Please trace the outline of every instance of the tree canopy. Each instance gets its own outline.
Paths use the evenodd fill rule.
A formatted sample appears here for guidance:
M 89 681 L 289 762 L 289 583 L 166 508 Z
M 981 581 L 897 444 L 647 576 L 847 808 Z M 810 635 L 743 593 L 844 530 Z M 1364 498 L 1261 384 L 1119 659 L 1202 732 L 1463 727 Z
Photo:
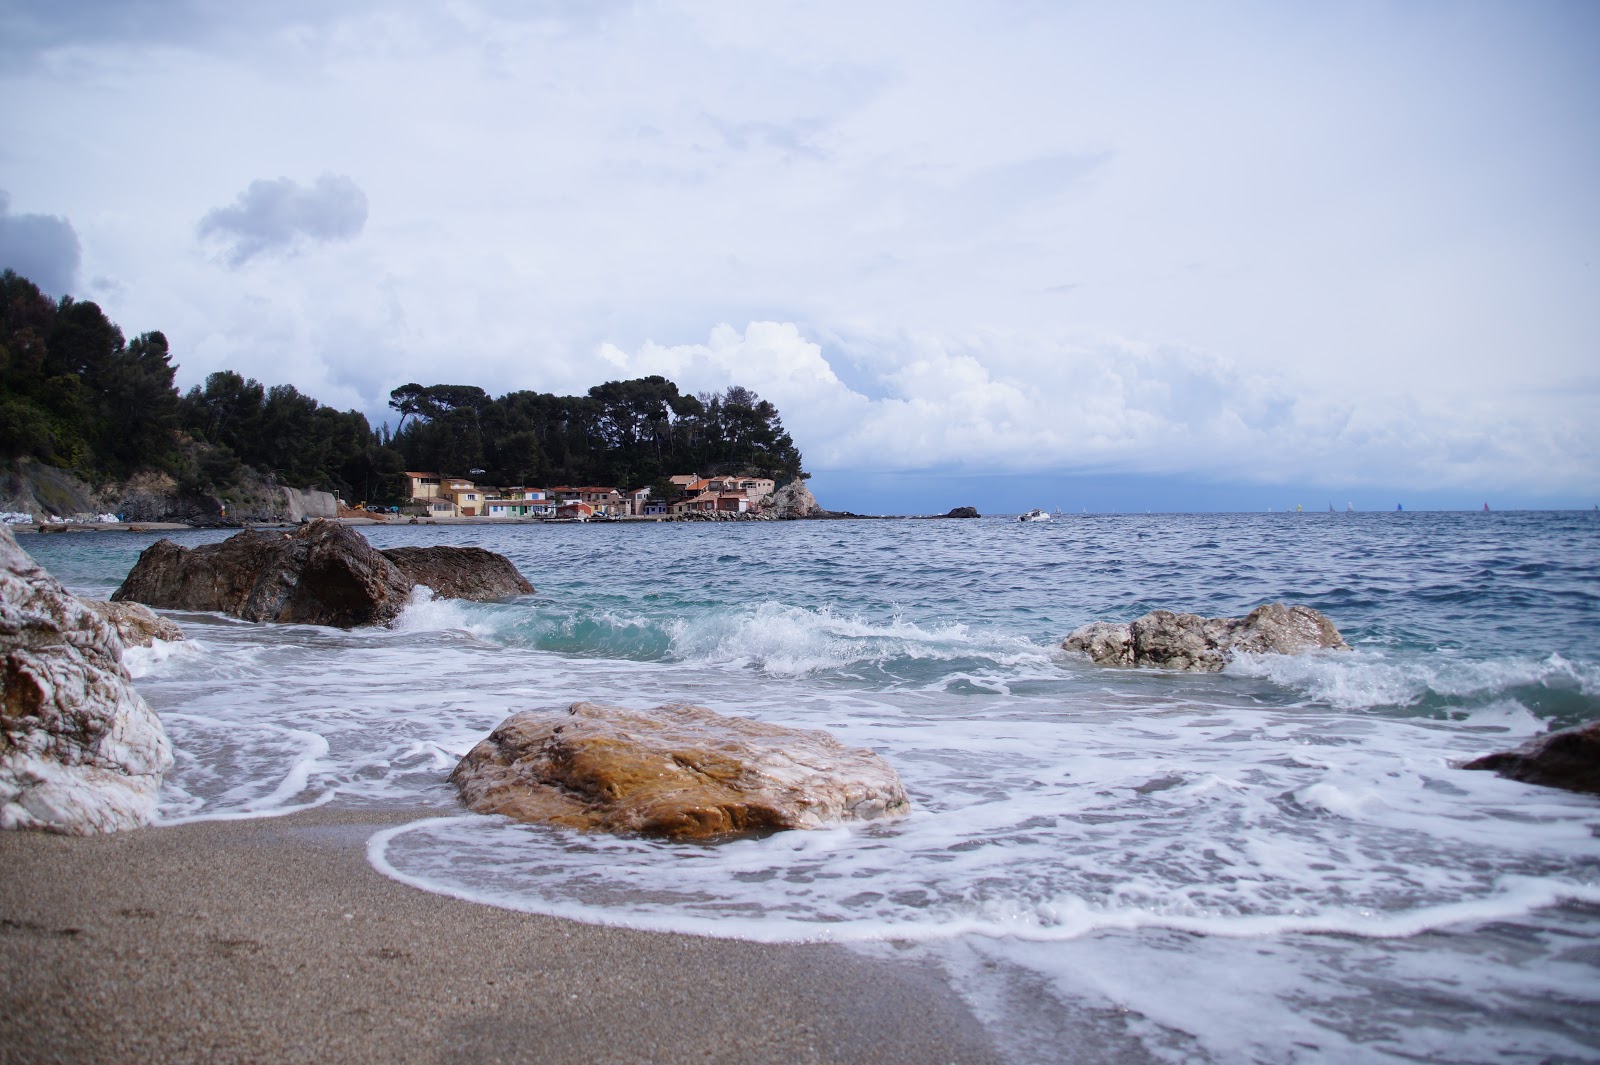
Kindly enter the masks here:
M 660 376 L 599 384 L 580 397 L 517 390 L 494 399 L 474 386 L 407 384 L 392 391 L 390 406 L 402 415 L 392 444 L 404 455 L 408 468 L 464 475 L 478 471 L 485 482 L 503 485 L 596 484 L 640 487 L 676 472 L 749 472 L 787 482 L 803 476 L 802 457 L 774 405 L 744 387 L 733 386 L 720 393 L 682 394 L 674 383 Z
M 601 484 L 627 488 L 660 483 L 671 473 L 760 474 L 784 483 L 804 476 L 801 455 L 774 405 L 741 386 L 689 396 L 663 376 L 606 382 L 577 397 L 517 390 L 495 398 L 477 386 L 408 383 L 391 391 L 389 406 L 400 415 L 392 437 L 386 424 L 374 430 L 361 412 L 327 408 L 289 384 L 269 385 L 222 370 L 180 396 L 168 339 L 156 330 L 128 339 L 94 302 L 47 298 L 32 282 L 7 269 L 0 276 L 0 458 L 32 457 L 102 482 L 145 470 L 167 472 L 192 488 L 226 489 L 247 465 L 296 487 L 326 487 L 350 499 L 398 501 L 405 489 L 404 469 L 427 469 L 501 485 Z

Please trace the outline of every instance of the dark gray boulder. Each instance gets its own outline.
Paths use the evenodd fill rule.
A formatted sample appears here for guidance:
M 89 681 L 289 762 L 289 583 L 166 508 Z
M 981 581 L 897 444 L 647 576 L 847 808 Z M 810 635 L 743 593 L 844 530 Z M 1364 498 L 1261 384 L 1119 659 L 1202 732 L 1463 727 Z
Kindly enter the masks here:
M 415 584 L 425 585 L 440 597 L 484 602 L 534 593 L 535 589 L 505 556 L 476 547 L 431 546 L 384 549 L 381 553 Z
M 1600 721 L 1543 735 L 1511 751 L 1493 753 L 1463 764 L 1462 768 L 1472 770 L 1492 770 L 1502 776 L 1523 782 L 1580 792 L 1600 795 Z

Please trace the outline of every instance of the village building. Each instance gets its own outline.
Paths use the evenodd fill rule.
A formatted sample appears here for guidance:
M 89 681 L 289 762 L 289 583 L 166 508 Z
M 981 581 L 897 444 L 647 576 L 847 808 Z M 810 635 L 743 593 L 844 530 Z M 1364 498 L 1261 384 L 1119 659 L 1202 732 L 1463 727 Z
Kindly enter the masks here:
M 595 513 L 595 508 L 588 503 L 578 500 L 569 500 L 559 504 L 556 509 L 555 516 L 559 518 L 574 519 L 581 521 L 588 521 Z
M 564 503 L 571 501 L 579 501 L 589 505 L 593 512 L 609 516 L 620 516 L 628 514 L 631 509 L 619 491 L 614 487 L 586 486 L 579 487 L 565 486 L 550 488 L 551 493 Z

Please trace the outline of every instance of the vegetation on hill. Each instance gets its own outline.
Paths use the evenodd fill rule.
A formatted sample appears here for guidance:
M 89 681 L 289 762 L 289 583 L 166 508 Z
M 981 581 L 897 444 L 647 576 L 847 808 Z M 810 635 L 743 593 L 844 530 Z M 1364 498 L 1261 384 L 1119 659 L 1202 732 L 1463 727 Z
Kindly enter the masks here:
M 781 484 L 804 477 L 801 456 L 773 404 L 737 385 L 720 393 L 682 394 L 674 383 L 660 376 L 595 385 L 581 398 L 518 390 L 494 399 L 474 386 L 408 384 L 392 391 L 391 405 L 402 417 L 391 444 L 405 456 L 407 468 L 477 476 L 488 483 L 503 485 L 598 485 L 632 487 L 648 485 L 676 472 L 747 473 L 771 477 Z
M 186 491 L 225 495 L 254 471 L 292 486 L 326 488 L 348 499 L 397 502 L 405 490 L 404 470 L 432 470 L 501 485 L 599 484 L 638 488 L 679 472 L 761 474 L 783 483 L 804 477 L 801 456 L 773 404 L 736 385 L 720 393 L 684 394 L 662 376 L 601 384 L 576 398 L 519 390 L 493 399 L 477 386 L 407 384 L 391 392 L 391 406 L 401 417 L 392 437 L 386 424 L 374 430 L 362 413 L 327 407 L 288 384 L 268 386 L 224 370 L 180 396 L 167 339 L 158 331 L 128 339 L 94 302 L 48 298 L 30 281 L 7 269 L 0 276 L 0 459 L 35 459 L 101 484 L 147 471 L 168 474 Z

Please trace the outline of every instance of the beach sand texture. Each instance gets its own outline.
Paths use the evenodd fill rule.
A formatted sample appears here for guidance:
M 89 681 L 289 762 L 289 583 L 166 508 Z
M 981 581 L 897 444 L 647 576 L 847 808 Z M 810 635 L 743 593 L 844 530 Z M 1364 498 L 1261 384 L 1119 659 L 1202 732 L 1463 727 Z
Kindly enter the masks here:
M 201 822 L 84 839 L 16 831 L 0 834 L 0 1062 L 660 1062 L 997 1062 L 982 1028 L 935 969 L 860 956 L 832 945 L 779 946 L 599 927 L 478 905 L 409 888 L 378 874 L 365 860 L 365 841 L 374 831 L 437 811 L 358 808 L 306 811 L 275 819 Z

